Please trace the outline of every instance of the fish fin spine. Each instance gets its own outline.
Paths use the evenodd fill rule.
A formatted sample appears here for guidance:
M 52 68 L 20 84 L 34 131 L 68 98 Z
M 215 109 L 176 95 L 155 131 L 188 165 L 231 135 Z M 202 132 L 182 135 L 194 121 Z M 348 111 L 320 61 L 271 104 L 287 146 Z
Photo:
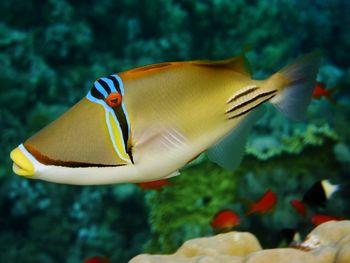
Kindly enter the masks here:
M 267 81 L 266 87 L 280 90 L 275 97 L 269 101 L 276 106 L 276 107 L 288 117 L 292 119 L 299 120 L 303 119 L 308 106 L 311 100 L 312 93 L 314 89 L 316 81 L 316 77 L 320 62 L 320 57 L 319 52 L 313 52 L 308 54 L 283 68 L 279 71 L 271 76 Z
M 251 77 L 252 73 L 252 70 L 248 60 L 245 55 L 245 51 L 243 51 L 238 55 L 227 59 L 221 60 L 205 60 L 191 61 L 190 63 L 194 64 L 192 65 L 211 67 L 216 67 L 227 68 L 232 70 L 238 73 Z

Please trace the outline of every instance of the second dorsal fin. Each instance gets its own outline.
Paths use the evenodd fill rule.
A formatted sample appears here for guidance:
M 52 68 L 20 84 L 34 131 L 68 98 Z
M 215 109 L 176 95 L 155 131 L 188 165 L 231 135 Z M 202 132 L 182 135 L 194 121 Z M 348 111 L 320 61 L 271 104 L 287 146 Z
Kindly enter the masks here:
M 251 72 L 249 64 L 243 52 L 239 55 L 228 59 L 223 60 L 207 61 L 193 61 L 192 63 L 196 65 L 211 67 L 224 67 L 229 68 L 235 71 L 248 76 L 251 76 Z

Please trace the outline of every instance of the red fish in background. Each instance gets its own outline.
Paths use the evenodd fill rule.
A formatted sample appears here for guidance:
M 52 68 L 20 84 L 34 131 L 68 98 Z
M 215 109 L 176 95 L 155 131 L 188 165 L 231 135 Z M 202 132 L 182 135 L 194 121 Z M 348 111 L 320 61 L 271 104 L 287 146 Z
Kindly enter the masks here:
M 218 230 L 227 229 L 227 230 L 231 229 L 235 226 L 239 225 L 240 221 L 240 217 L 233 211 L 229 209 L 225 209 L 220 211 L 216 214 L 215 215 L 210 223 L 213 229 Z
M 246 215 L 249 215 L 255 213 L 263 214 L 268 212 L 272 210 L 277 202 L 277 197 L 275 193 L 270 189 L 269 190 L 265 192 L 263 196 L 257 201 L 251 205 L 250 206 L 249 210 L 247 211 Z
M 306 216 L 307 209 L 306 208 L 306 207 L 302 201 L 295 199 L 296 200 L 291 200 L 290 203 L 291 205 L 298 214 L 304 217 Z
M 330 97 L 330 92 L 326 89 L 325 84 L 321 82 L 317 82 L 313 91 L 312 96 L 315 99 L 320 99 L 322 97 Z
M 317 82 L 314 89 L 312 94 L 312 98 L 317 99 L 321 99 L 321 97 L 325 97 L 326 99 L 332 103 L 336 103 L 335 102 L 332 97 L 331 94 L 335 89 L 336 88 L 326 89 L 326 88 L 325 84 L 321 82 Z
M 160 180 L 153 181 L 149 182 L 140 183 L 136 184 L 139 185 L 142 189 L 147 190 L 159 190 L 163 187 L 170 184 L 170 181 L 167 179 L 162 179 Z
M 311 223 L 315 226 L 316 226 L 329 221 L 340 221 L 345 219 L 340 217 L 330 215 L 322 214 L 316 214 L 311 217 Z
M 324 179 L 315 183 L 307 190 L 303 196 L 302 200 L 295 199 L 289 202 L 294 210 L 300 215 L 305 217 L 307 213 L 307 206 L 316 207 L 325 206 L 326 203 L 333 195 L 335 193 L 341 189 L 340 185 L 331 184 L 329 180 Z
M 84 261 L 83 263 L 109 263 L 109 258 L 105 257 L 98 256 L 94 256 L 94 257 L 89 258 Z

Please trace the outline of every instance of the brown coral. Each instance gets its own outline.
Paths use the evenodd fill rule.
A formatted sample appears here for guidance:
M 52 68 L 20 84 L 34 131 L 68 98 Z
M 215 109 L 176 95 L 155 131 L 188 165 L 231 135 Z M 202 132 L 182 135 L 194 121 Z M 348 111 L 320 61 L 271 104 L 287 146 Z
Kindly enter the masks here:
M 212 237 L 200 238 L 187 241 L 173 255 L 150 255 L 144 254 L 131 259 L 129 263 L 202 263 L 213 263 L 217 262 L 224 263 L 273 263 L 277 262 L 294 263 L 300 262 L 307 263 L 350 263 L 350 221 L 338 221 L 340 222 L 331 221 L 323 224 L 314 229 L 297 248 L 280 248 L 263 250 L 254 235 L 249 233 L 237 232 L 233 232 L 217 235 Z

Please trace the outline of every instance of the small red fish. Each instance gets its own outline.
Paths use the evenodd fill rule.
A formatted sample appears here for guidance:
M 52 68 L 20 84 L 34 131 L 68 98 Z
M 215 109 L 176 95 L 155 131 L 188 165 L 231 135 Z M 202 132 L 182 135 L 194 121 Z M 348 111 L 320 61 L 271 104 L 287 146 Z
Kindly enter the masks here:
M 306 216 L 307 209 L 306 208 L 306 207 L 302 201 L 295 199 L 296 200 L 291 200 L 290 203 L 291 205 L 298 214 L 304 217 Z
M 256 213 L 263 214 L 268 212 L 272 210 L 274 207 L 277 201 L 277 197 L 275 193 L 270 189 L 267 191 L 266 191 L 264 195 L 257 201 L 251 205 L 246 215 L 251 215 L 249 214 Z
M 339 221 L 344 220 L 343 218 L 335 216 L 328 215 L 322 214 L 316 214 L 311 217 L 311 223 L 315 226 L 319 225 L 326 222 L 334 220 L 335 221 Z
M 109 258 L 105 257 L 98 256 L 94 256 L 94 257 L 89 258 L 84 261 L 83 263 L 107 263 L 109 262 Z
M 239 225 L 240 221 L 240 217 L 233 211 L 229 209 L 225 209 L 220 211 L 215 215 L 210 223 L 213 229 L 230 229 L 234 227 L 235 226 Z
M 331 93 L 335 91 L 336 87 L 334 87 L 330 89 L 326 89 L 326 88 L 325 84 L 321 82 L 317 82 L 313 91 L 312 96 L 313 99 L 321 99 L 321 97 L 322 97 L 326 98 L 329 102 L 334 103 L 335 103 L 331 95 Z
M 159 190 L 163 187 L 170 184 L 170 181 L 167 179 L 163 179 L 154 181 L 149 182 L 139 183 L 138 184 L 142 189 L 147 190 Z

